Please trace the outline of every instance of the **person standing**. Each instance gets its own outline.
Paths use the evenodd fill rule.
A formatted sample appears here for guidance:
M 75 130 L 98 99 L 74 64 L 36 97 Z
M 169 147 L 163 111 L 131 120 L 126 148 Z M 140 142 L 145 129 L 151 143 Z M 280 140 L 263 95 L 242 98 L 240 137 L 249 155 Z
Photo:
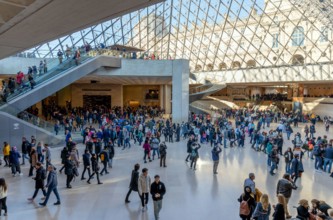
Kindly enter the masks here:
M 52 165 L 51 162 L 51 152 L 48 146 L 48 144 L 44 144 L 45 159 L 46 163 L 46 167 L 49 167 L 47 166 Z
M 250 220 L 253 212 L 255 208 L 256 202 L 251 192 L 251 188 L 249 186 L 245 186 L 244 189 L 244 194 L 243 192 L 238 200 L 240 203 L 240 212 L 239 214 L 241 219 L 244 220 Z
M 276 192 L 276 196 L 281 195 L 284 197 L 284 211 L 287 219 L 291 218 L 292 216 L 289 214 L 288 207 L 289 200 L 292 194 L 292 190 L 296 188 L 290 176 L 291 175 L 287 173 L 283 175 L 283 178 L 278 181 Z
M 61 49 L 59 49 L 57 55 L 59 60 L 59 64 L 62 64 L 63 58 L 63 51 L 62 53 Z
M 46 193 L 44 183 L 45 178 L 46 180 L 46 170 L 45 170 L 40 162 L 37 162 L 35 167 L 36 169 L 36 175 L 33 179 L 35 180 L 35 191 L 32 197 L 27 199 L 30 201 L 33 201 L 37 195 L 39 191 L 39 189 L 41 189 L 44 196 L 45 197 L 46 197 Z
M 159 148 L 160 156 L 160 166 L 161 168 L 163 164 L 163 167 L 167 167 L 166 164 L 166 160 L 167 150 L 166 152 L 167 147 L 165 143 L 165 141 L 164 141 L 160 144 Z
M 286 219 L 285 214 L 285 197 L 281 194 L 279 194 L 277 195 L 278 201 L 277 205 L 273 205 L 274 210 L 273 219 L 274 220 L 284 220 Z
M 49 173 L 48 174 L 47 183 L 45 187 L 47 188 L 46 198 L 45 199 L 43 203 L 39 203 L 39 205 L 44 206 L 46 206 L 52 191 L 54 193 L 57 199 L 57 202 L 53 204 L 56 205 L 61 205 L 60 198 L 57 188 L 58 183 L 57 179 L 57 175 L 55 171 L 54 172 L 54 167 L 51 165 L 49 165 L 48 168 Z
M 159 175 L 155 175 L 154 179 L 155 181 L 151 184 L 150 191 L 150 192 L 152 196 L 154 207 L 154 212 L 155 220 L 159 220 L 159 213 L 162 208 L 162 204 L 163 196 L 165 195 L 166 191 L 166 189 L 164 183 L 160 181 L 160 177 Z
M 108 146 L 107 149 L 108 147 L 109 159 L 108 164 L 109 168 L 113 168 L 112 167 L 113 158 L 115 154 L 114 145 L 112 141 L 113 140 L 109 140 Z
M 89 178 L 91 174 L 90 167 L 90 161 L 91 157 L 90 159 L 91 156 L 88 149 L 86 149 L 84 154 L 82 155 L 84 168 L 82 173 L 81 180 L 85 180 L 86 178 L 85 179 L 84 175 L 86 171 L 87 170 L 88 170 L 88 174 Z
M 138 170 L 140 169 L 140 165 L 139 164 L 135 164 L 134 169 L 133 171 L 132 169 L 131 179 L 129 187 L 129 190 L 127 194 L 125 199 L 125 203 L 129 203 L 130 202 L 129 197 L 132 191 L 136 191 L 137 193 L 138 189 L 138 188 L 139 171 Z M 141 196 L 139 193 L 139 197 L 141 198 Z
M 271 210 L 271 206 L 269 202 L 269 199 L 267 194 L 263 194 L 260 199 L 260 202 L 258 202 L 256 207 L 252 215 L 252 218 L 256 218 L 258 220 L 268 220 L 270 215 Z
M 88 184 L 92 184 L 90 183 L 90 179 L 92 179 L 92 177 L 96 174 L 97 179 L 98 183 L 98 184 L 102 184 L 104 183 L 100 182 L 99 175 L 99 168 L 100 170 L 97 159 L 97 154 L 93 153 L 91 159 L 91 164 L 93 173 L 89 176 L 89 178 L 87 182 Z
M 213 174 L 218 174 L 217 170 L 219 162 L 219 155 L 222 151 L 222 150 L 218 143 L 217 142 L 212 150 L 212 154 L 213 166 Z
M 269 155 L 269 156 L 271 160 L 271 164 L 270 173 L 272 176 L 275 175 L 274 170 L 278 168 L 277 166 L 279 161 L 278 151 L 278 147 L 276 146 L 274 146 L 273 149 Z
M 291 174 L 291 164 L 293 157 L 293 153 L 291 148 L 289 147 L 285 153 L 284 152 L 284 156 L 286 165 L 285 171 L 287 171 L 285 172 Z
M 152 139 L 151 143 L 151 147 L 153 151 L 153 155 L 152 156 L 154 161 L 155 155 L 155 153 L 158 157 L 158 159 L 160 159 L 159 144 L 159 143 L 158 139 L 154 136 Z
M 196 170 L 196 166 L 197 160 L 199 157 L 199 153 L 198 151 L 201 147 L 201 145 L 197 143 L 193 143 L 192 146 L 191 159 L 191 163 L 190 167 L 192 170 L 192 166 L 194 170 Z
M 1 211 L 3 210 L 5 211 L 4 216 L 7 216 L 7 206 L 6 202 L 7 198 L 7 192 L 8 190 L 6 182 L 4 178 L 0 178 L 0 217 L 1 215 Z
M 147 206 L 149 198 L 148 196 L 150 191 L 151 181 L 151 179 L 149 175 L 148 174 L 148 170 L 147 168 L 143 168 L 142 170 L 142 174 L 140 176 L 138 180 L 138 189 L 141 200 L 142 207 L 142 211 L 143 211 L 147 210 Z
M 37 153 L 34 146 L 33 148 L 32 146 L 30 154 L 30 164 L 29 177 L 33 176 L 33 169 L 35 168 L 36 164 L 38 161 Z
M 148 142 L 148 139 L 146 139 L 144 145 L 143 144 L 144 152 L 144 159 L 143 157 L 144 163 L 147 163 L 146 159 L 148 155 L 149 162 L 150 162 L 152 161 L 150 157 L 151 146 L 150 145 Z
M 28 140 L 24 137 L 22 139 L 21 151 L 22 149 L 22 164 L 20 165 L 25 165 L 25 159 L 28 159 L 29 161 L 28 153 L 28 149 L 30 144 Z
M 244 189 L 246 186 L 250 187 L 251 191 L 251 193 L 255 195 L 256 193 L 256 186 L 254 181 L 255 177 L 255 174 L 253 173 L 249 173 L 249 178 L 245 179 L 244 184 Z

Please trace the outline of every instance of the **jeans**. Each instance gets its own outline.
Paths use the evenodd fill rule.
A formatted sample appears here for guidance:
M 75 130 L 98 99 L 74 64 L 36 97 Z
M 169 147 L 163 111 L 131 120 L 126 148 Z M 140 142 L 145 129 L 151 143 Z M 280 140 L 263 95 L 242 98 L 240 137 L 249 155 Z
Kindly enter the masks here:
M 22 154 L 22 164 L 25 164 L 25 159 L 29 160 L 29 158 L 27 154 Z
M 191 163 L 190 167 L 192 168 L 193 167 L 194 171 L 196 169 L 197 157 L 195 157 L 191 159 Z M 195 166 L 193 166 L 193 165 L 194 165 Z
M 11 165 L 12 173 L 13 174 L 15 174 L 18 173 L 16 172 L 21 173 L 20 164 L 19 163 L 17 164 L 12 163 Z
M 318 170 L 319 168 L 322 169 L 322 160 L 321 156 L 315 156 L 315 169 Z
M 153 153 L 152 157 L 153 155 L 153 159 L 154 161 L 155 153 L 158 157 L 159 159 L 160 157 L 160 153 L 158 148 L 153 148 L 152 151 L 153 149 Z
M 274 169 L 277 169 L 277 163 L 274 161 L 272 161 L 272 163 L 270 173 L 273 174 Z
M 213 162 L 213 173 L 216 174 L 217 173 L 218 163 L 219 165 L 219 160 L 217 160 Z
M 112 167 L 113 158 L 109 158 L 109 159 L 108 165 L 111 169 Z
M 159 220 L 159 213 L 162 208 L 162 200 L 156 200 L 158 201 L 153 201 L 154 207 L 154 212 L 155 220 Z
M 291 132 L 287 132 L 287 139 L 290 140 Z
M 35 190 L 32 198 L 34 199 L 37 195 L 39 191 L 40 188 L 36 188 Z M 44 196 L 44 198 L 47 194 L 44 188 L 42 189 L 41 189 Z
M 289 173 L 291 176 L 291 162 L 287 162 L 286 164 L 286 168 L 285 169 L 286 173 Z
M 51 192 L 53 191 L 57 199 L 57 202 L 60 202 L 60 197 L 58 192 L 57 187 L 52 187 L 54 188 L 49 187 L 47 191 L 45 200 L 43 204 L 44 204 L 46 205 L 50 196 Z
M 128 144 L 129 149 L 131 147 L 130 142 L 130 138 L 126 138 L 125 140 L 124 147 L 125 149 Z
M 272 165 L 272 162 L 270 156 L 268 155 L 267 161 L 267 165 L 270 166 Z
M 328 168 L 327 172 L 330 173 L 331 173 L 332 163 L 333 163 L 333 159 L 324 158 L 324 170 L 326 173 L 326 168 L 328 164 Z
M 142 193 L 142 195 L 140 195 L 142 206 L 143 207 L 148 204 L 149 194 L 150 193 Z

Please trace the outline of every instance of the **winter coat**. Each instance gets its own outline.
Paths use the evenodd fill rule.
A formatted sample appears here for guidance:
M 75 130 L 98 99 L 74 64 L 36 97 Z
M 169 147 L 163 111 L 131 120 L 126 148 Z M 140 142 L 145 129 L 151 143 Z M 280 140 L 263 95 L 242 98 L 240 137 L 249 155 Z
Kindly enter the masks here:
M 35 189 L 43 189 L 44 187 L 44 181 L 46 178 L 46 172 L 44 168 L 42 167 L 41 167 L 36 170 L 35 183 Z
M 139 172 L 135 170 L 133 170 L 131 175 L 131 179 L 129 187 L 130 188 L 134 191 L 138 191 L 138 186 Z
M 151 180 L 150 176 L 149 175 L 145 176 L 142 174 L 141 174 L 138 180 L 138 190 L 140 195 L 142 195 L 142 193 L 148 193 L 150 192 Z

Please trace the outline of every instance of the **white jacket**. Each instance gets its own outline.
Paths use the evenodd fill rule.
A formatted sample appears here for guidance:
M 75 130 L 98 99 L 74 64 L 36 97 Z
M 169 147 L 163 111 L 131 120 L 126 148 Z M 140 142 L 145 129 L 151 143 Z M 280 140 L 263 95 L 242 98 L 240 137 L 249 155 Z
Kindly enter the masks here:
M 0 199 L 2 199 L 6 197 L 7 197 L 7 191 L 5 191 L 3 187 L 0 187 Z
M 142 195 L 142 193 L 150 193 L 151 179 L 149 175 L 145 176 L 142 174 L 141 174 L 138 180 L 138 190 L 140 195 Z

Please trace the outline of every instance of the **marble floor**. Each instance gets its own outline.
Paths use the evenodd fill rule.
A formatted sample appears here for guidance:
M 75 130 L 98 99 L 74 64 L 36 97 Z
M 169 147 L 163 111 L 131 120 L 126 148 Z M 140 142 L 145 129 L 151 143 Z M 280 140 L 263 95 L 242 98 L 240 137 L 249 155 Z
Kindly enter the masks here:
M 42 208 L 37 204 L 42 196 L 41 191 L 35 202 L 31 203 L 26 200 L 33 195 L 35 181 L 28 177 L 28 166 L 23 167 L 24 176 L 12 177 L 8 168 L 1 167 L 0 176 L 5 177 L 9 186 L 8 203 L 8 217 L 0 217 L 4 219 L 34 219 L 38 220 L 53 219 L 84 219 L 149 220 L 154 220 L 152 200 L 150 196 L 148 211 L 142 213 L 139 197 L 134 192 L 130 197 L 131 203 L 125 204 L 124 199 L 127 192 L 132 168 L 135 163 L 141 163 L 141 168 L 147 167 L 152 178 L 156 174 L 161 175 L 161 181 L 165 183 L 167 192 L 163 201 L 163 206 L 160 216 L 161 220 L 173 219 L 178 220 L 184 219 L 201 220 L 208 218 L 212 220 L 238 220 L 239 206 L 237 199 L 243 191 L 243 182 L 250 172 L 254 172 L 256 176 L 256 185 L 261 191 L 270 195 L 271 204 L 276 204 L 275 192 L 278 179 L 282 177 L 284 168 L 284 160 L 276 176 L 269 176 L 266 164 L 266 154 L 250 150 L 247 137 L 245 149 L 233 148 L 223 149 L 217 175 L 212 175 L 211 147 L 205 144 L 200 150 L 200 157 L 196 171 L 189 169 L 189 164 L 185 164 L 186 150 L 186 140 L 178 143 L 168 143 L 167 168 L 160 168 L 157 160 L 144 164 L 142 160 L 143 152 L 142 148 L 137 145 L 130 149 L 122 150 L 116 147 L 116 154 L 113 168 L 109 174 L 101 177 L 103 185 L 97 185 L 97 181 L 93 180 L 91 186 L 77 178 L 70 189 L 65 189 L 65 174 L 58 174 L 59 188 L 62 203 L 59 207 L 52 205 L 56 200 L 52 193 L 48 206 Z M 325 200 L 328 204 L 333 205 L 333 180 L 328 174 L 314 172 L 313 161 L 305 157 L 304 162 L 305 172 L 298 183 L 299 189 L 293 192 L 289 205 L 291 212 L 295 217 L 295 210 L 291 207 L 297 205 L 299 199 L 304 198 L 310 200 L 314 198 Z M 59 169 L 60 165 L 60 147 L 52 149 L 53 162 Z M 321 124 L 317 129 L 317 135 L 326 133 Z M 292 142 L 285 140 L 284 149 L 290 146 Z M 303 124 L 298 128 L 293 131 L 302 130 Z M 84 148 L 80 145 L 80 155 Z

